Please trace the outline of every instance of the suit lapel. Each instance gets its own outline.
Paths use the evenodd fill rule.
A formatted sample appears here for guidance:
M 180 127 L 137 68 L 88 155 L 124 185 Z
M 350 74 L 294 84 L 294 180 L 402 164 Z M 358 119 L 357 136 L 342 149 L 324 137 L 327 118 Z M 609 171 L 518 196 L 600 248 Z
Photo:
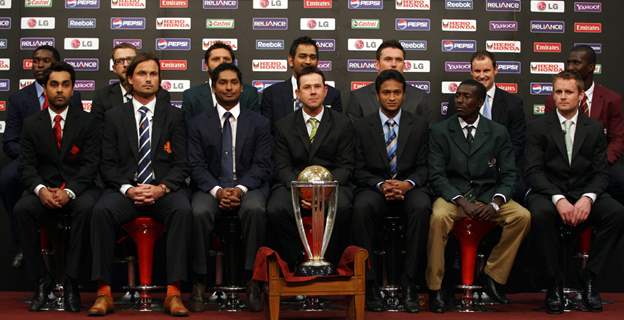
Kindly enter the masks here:
M 561 128 L 561 125 L 558 120 L 557 112 L 556 111 L 548 113 L 550 125 L 550 135 L 554 141 L 557 147 L 565 160 L 568 160 L 567 153 L 565 145 L 565 134 Z
M 378 99 L 377 101 L 377 96 L 374 84 L 370 84 L 372 85 L 367 86 L 366 99 L 367 97 L 368 102 L 366 105 L 368 106 L 368 110 L 361 110 L 363 111 L 363 115 L 366 115 L 375 112 L 379 110 Z
M 161 134 L 166 122 L 168 113 L 167 110 L 168 106 L 166 104 L 160 103 L 157 100 L 154 111 L 153 122 L 152 120 L 151 145 L 151 150 L 152 158 L 154 158 L 158 149 L 162 145 L 160 142 L 160 138 Z
M 286 115 L 291 113 L 294 109 L 294 102 L 295 96 L 293 96 L 293 88 L 291 80 L 289 79 L 285 81 L 284 91 L 286 91 L 281 94 L 282 103 L 277 105 L 280 105 L 287 109 L 283 111 L 283 115 Z
M 402 112 L 399 127 L 398 138 L 397 161 L 397 168 L 398 166 L 398 162 L 403 152 L 407 147 L 406 143 L 410 140 L 409 138 L 410 130 L 412 126 L 412 119 L 407 112 Z
M 324 108 L 324 113 L 319 126 L 316 133 L 314 140 L 311 145 L 310 153 L 310 157 L 314 156 L 320 146 L 322 142 L 329 132 L 333 122 L 330 109 L 325 107 Z
M 484 117 L 480 117 L 480 121 L 475 133 L 474 141 L 470 147 L 470 155 L 474 154 L 485 142 L 487 142 L 490 136 L 491 128 L 489 120 Z
M 124 102 L 122 95 L 121 86 L 120 82 L 111 87 L 110 94 L 111 103 L 111 107 L 112 107 L 123 104 Z
M 202 100 L 201 98 L 200 104 L 204 105 L 205 106 L 205 110 L 210 110 L 210 109 L 215 107 L 215 103 L 212 98 L 212 90 L 208 82 L 207 83 L 206 81 L 204 90 L 201 90 Z
M 247 112 L 246 113 L 241 107 L 239 117 L 237 120 L 237 124 L 235 154 L 236 156 L 235 163 L 237 163 L 242 153 L 242 149 L 244 145 L 244 143 L 247 138 L 248 130 L 245 129 L 252 127 L 249 120 Z
M 452 137 L 453 142 L 458 146 L 461 151 L 467 155 L 471 154 L 470 153 L 470 146 L 469 146 L 465 136 L 464 137 L 463 131 L 460 126 L 457 116 L 453 116 L 450 121 L 449 119 L 448 128 Z
M 389 165 L 387 155 L 385 140 L 385 136 L 382 124 L 381 123 L 381 119 L 378 115 L 375 117 L 370 117 L 369 120 L 370 132 L 372 137 L 371 144 L 377 148 L 377 153 L 387 172 L 389 172 Z M 366 141 L 362 141 L 363 146 L 369 143 Z
M 30 87 L 30 93 L 28 94 L 27 95 L 31 101 L 28 105 L 32 106 L 32 111 L 28 114 L 31 114 L 41 110 L 41 106 L 38 95 L 37 94 L 36 85 L 34 82 Z
M 308 136 L 306 125 L 303 119 L 302 110 L 301 108 L 295 112 L 293 126 L 296 134 L 299 138 L 305 149 L 310 155 L 310 147 L 309 134 Z M 318 135 L 318 129 L 317 132 Z
M 591 103 L 590 115 L 592 114 L 597 116 L 597 120 L 599 118 L 602 112 L 602 110 L 604 106 L 604 98 L 603 98 L 601 86 L 596 83 L 595 84 L 594 91 Z
M 132 102 L 128 102 L 122 106 L 122 111 L 124 115 L 122 121 L 124 122 L 124 126 L 128 140 L 129 140 L 130 148 L 136 160 L 138 160 L 138 131 L 134 112 L 134 108 Z
M 579 113 L 574 138 L 572 157 L 572 161 L 575 159 L 584 141 L 587 136 L 587 130 L 586 126 L 588 125 L 588 118 L 583 114 Z
M 495 90 L 493 102 L 491 106 L 490 105 L 491 111 L 492 120 L 497 121 L 500 119 L 501 114 L 504 103 L 504 93 L 501 89 L 497 88 Z
M 63 129 L 61 149 L 60 155 L 63 156 L 69 149 L 71 145 L 71 141 L 72 141 L 76 131 L 76 126 L 79 120 L 79 109 L 75 109 L 68 105 L 68 112 L 65 121 Z
M 48 111 L 47 110 L 43 111 L 39 111 L 39 118 L 40 126 L 43 130 L 44 134 L 44 144 L 49 148 L 49 154 L 54 155 L 52 156 L 58 159 L 59 153 L 56 147 L 55 134 L 52 125 L 52 121 Z

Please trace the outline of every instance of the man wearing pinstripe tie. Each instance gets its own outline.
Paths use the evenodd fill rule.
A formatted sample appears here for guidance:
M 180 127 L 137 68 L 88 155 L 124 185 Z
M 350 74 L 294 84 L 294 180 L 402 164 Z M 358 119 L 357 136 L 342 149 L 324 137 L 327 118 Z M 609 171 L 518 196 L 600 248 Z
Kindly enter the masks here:
M 164 224 L 166 229 L 167 296 L 164 303 L 165 311 L 175 316 L 184 316 L 189 314 L 181 300 L 180 282 L 187 279 L 187 257 L 192 221 L 190 202 L 185 180 L 189 175 L 186 151 L 186 134 L 182 112 L 156 97 L 160 84 L 160 71 L 158 58 L 150 54 L 139 54 L 127 68 L 127 79 L 132 88 L 132 100 L 106 112 L 103 133 L 101 173 L 107 189 L 94 208 L 91 224 L 91 243 L 93 251 L 93 261 L 92 278 L 99 282 L 96 301 L 89 311 L 89 315 L 105 315 L 113 310 L 110 286 L 112 276 L 111 271 L 116 229 L 140 215 L 147 215 Z

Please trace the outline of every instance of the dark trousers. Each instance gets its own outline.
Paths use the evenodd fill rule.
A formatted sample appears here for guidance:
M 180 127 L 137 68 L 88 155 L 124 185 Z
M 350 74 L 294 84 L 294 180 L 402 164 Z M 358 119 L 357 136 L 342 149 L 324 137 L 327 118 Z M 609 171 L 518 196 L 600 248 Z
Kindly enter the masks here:
M 244 270 L 249 271 L 253 270 L 255 257 L 257 250 L 265 242 L 266 228 L 266 198 L 265 193 L 258 189 L 254 190 L 250 190 L 244 195 L 238 210 L 229 212 L 219 209 L 217 200 L 211 194 L 199 191 L 194 193 L 192 200 L 193 224 L 193 260 L 192 264 L 193 272 L 200 275 L 207 275 L 207 262 L 208 250 L 210 246 L 210 234 L 214 231 L 216 216 L 237 214 L 241 223 L 241 230 L 244 246 L 245 257 Z
M 111 273 L 116 236 L 116 232 L 122 226 L 138 216 L 148 216 L 165 225 L 166 247 L 166 259 L 167 279 L 168 283 L 187 280 L 187 267 L 188 251 L 191 232 L 192 217 L 188 190 L 180 190 L 169 193 L 157 200 L 155 204 L 147 206 L 135 206 L 131 200 L 116 190 L 108 189 L 102 196 L 93 209 L 93 215 L 91 221 L 91 244 L 93 252 L 92 279 L 111 283 L 112 279 Z
M 20 182 L 18 170 L 18 162 L 15 158 L 5 165 L 0 172 L 0 198 L 7 213 L 9 218 L 12 245 L 18 247 L 20 242 L 16 216 L 14 212 L 14 208 L 21 195 L 24 192 Z
M 425 247 L 428 231 L 429 220 L 431 212 L 431 201 L 429 195 L 422 189 L 413 189 L 406 193 L 405 200 L 401 201 L 386 201 L 382 193 L 371 189 L 364 189 L 357 192 L 354 203 L 351 236 L 354 244 L 368 250 L 372 268 L 368 269 L 367 280 L 374 281 L 382 281 L 376 278 L 377 256 L 373 253 L 373 249 L 379 247 L 380 243 L 375 243 L 375 239 L 379 239 L 383 226 L 384 216 L 404 216 L 406 221 L 405 230 L 405 244 L 406 253 L 402 281 L 413 283 L 420 280 L 416 277 L 424 273 L 422 259 L 426 256 Z
M 609 183 L 607 191 L 613 198 L 623 204 L 624 204 L 624 157 L 622 157 L 612 165 L 610 165 L 608 169 L 609 175 Z
M 83 253 L 83 248 L 86 242 L 90 218 L 92 209 L 100 194 L 100 189 L 90 189 L 77 196 L 75 200 L 70 200 L 64 208 L 58 209 L 50 209 L 43 206 L 37 196 L 32 192 L 27 191 L 15 206 L 15 210 L 24 257 L 26 272 L 33 282 L 44 274 L 41 255 L 40 240 L 37 230 L 40 225 L 44 225 L 49 229 L 64 214 L 68 214 L 71 219 L 71 228 L 66 249 L 65 264 L 65 274 L 74 279 L 78 279 Z
M 536 242 L 539 256 L 539 261 L 543 261 L 540 270 L 550 285 L 561 283 L 562 262 L 560 260 L 561 247 L 560 228 L 562 221 L 549 196 L 538 194 L 530 194 L 527 199 L 528 207 L 532 217 L 531 222 L 531 232 Z M 607 193 L 603 193 L 596 200 L 591 209 L 588 219 L 576 228 L 580 231 L 586 226 L 592 226 L 594 235 L 592 241 L 587 268 L 590 277 L 595 277 L 600 272 L 619 236 L 624 225 L 624 207 Z M 567 199 L 574 205 L 576 199 Z
M 269 238 L 282 259 L 292 267 L 303 260 L 303 246 L 296 225 L 291 197 L 291 190 L 283 186 L 276 186 L 272 191 L 267 207 L 267 212 L 269 227 Z M 337 209 L 332 235 L 325 255 L 325 259 L 337 265 L 341 255 L 345 248 L 349 237 L 351 216 L 352 212 L 352 197 L 353 192 L 351 187 L 341 185 L 339 189 Z

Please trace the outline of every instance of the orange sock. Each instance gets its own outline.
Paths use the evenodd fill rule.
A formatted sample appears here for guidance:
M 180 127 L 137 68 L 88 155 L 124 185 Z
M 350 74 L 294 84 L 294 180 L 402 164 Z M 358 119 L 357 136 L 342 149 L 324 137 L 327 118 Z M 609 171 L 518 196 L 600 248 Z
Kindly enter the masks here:
M 101 282 L 98 287 L 97 294 L 97 296 L 107 296 L 112 297 L 111 289 L 110 285 L 107 284 L 103 282 Z
M 179 287 L 179 283 L 177 282 L 167 285 L 167 296 L 180 296 L 181 294 Z

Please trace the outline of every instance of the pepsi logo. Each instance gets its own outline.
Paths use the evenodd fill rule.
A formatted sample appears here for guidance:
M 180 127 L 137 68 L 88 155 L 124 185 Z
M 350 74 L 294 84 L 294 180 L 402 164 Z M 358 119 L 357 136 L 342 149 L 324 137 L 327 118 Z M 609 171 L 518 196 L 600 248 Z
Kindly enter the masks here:
M 157 48 L 161 49 L 165 49 L 167 47 L 168 43 L 166 39 L 161 39 L 157 41 Z
M 69 7 L 75 7 L 77 4 L 77 0 L 66 0 L 66 6 Z
M 122 19 L 120 18 L 112 18 L 111 23 L 112 28 L 114 29 L 121 28 L 123 23 Z
M 408 24 L 407 20 L 405 19 L 399 19 L 397 23 L 397 27 L 402 30 L 406 29 Z

